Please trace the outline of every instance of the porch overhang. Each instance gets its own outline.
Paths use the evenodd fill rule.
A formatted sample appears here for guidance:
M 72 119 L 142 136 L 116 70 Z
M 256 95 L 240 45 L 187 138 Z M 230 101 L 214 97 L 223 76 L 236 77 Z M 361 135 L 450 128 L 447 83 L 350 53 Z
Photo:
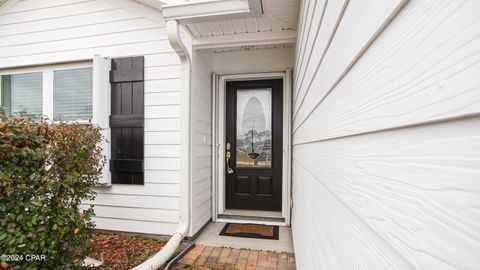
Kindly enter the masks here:
M 261 16 L 263 13 L 261 0 L 210 0 L 212 1 L 188 2 L 177 4 L 166 5 L 162 6 L 163 16 L 165 20 L 176 20 L 181 24 L 201 22 L 216 20 L 220 20 L 253 16 Z
M 297 37 L 297 25 L 299 0 L 287 0 L 283 1 L 273 0 L 216 0 L 198 1 L 192 0 L 188 2 L 179 0 L 165 0 L 162 2 L 175 3 L 162 5 L 161 9 L 164 19 L 168 21 L 173 20 L 182 25 L 192 38 L 192 45 L 194 49 L 211 49 L 263 45 L 295 44 Z

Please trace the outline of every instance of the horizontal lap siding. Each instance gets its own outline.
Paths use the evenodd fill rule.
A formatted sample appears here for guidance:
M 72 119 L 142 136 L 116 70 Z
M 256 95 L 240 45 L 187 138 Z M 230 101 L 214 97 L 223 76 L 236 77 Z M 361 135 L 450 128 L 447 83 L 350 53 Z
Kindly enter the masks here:
M 480 22 L 475 14 L 470 14 L 470 10 L 479 8 L 478 3 L 472 2 L 463 5 L 459 2 L 443 3 L 437 4 L 432 3 L 428 6 L 421 5 L 430 10 L 417 19 L 421 12 L 414 9 L 408 9 L 402 13 L 406 15 L 405 23 L 399 24 L 394 31 L 386 31 L 369 49 L 347 75 L 321 103 L 320 100 L 326 96 L 321 88 L 312 88 L 305 100 L 316 99 L 317 108 L 308 110 L 308 116 L 299 112 L 297 118 L 295 143 L 326 139 L 379 130 L 462 116 L 478 112 L 480 81 L 480 77 L 476 75 L 480 69 L 480 40 L 478 33 Z M 319 120 L 324 124 L 318 125 Z M 414 1 L 411 5 L 418 5 Z
M 18 2 L 7 10 L 0 18 L 0 68 L 93 59 L 94 54 L 110 57 L 145 55 L 145 185 L 137 186 L 116 184 L 109 188 L 97 188 L 97 200 L 90 203 L 95 205 L 97 228 L 124 231 L 164 234 L 172 234 L 177 226 L 179 205 L 180 131 L 180 63 L 176 54 L 170 47 L 164 25 L 143 15 L 139 10 L 143 8 L 131 0 L 132 10 L 116 5 L 114 1 L 100 1 L 58 0 L 46 1 L 33 0 Z
M 151 19 L 144 16 L 139 11 L 133 12 L 114 4 L 114 1 L 68 1 L 61 5 L 53 5 L 36 0 L 28 3 L 34 3 L 37 8 L 28 8 L 19 1 L 3 13 L 0 19 L 0 68 L 18 66 L 91 59 L 95 53 L 112 57 L 117 57 L 133 55 L 145 55 L 146 73 L 150 71 L 155 72 L 156 67 L 165 66 L 162 60 L 162 54 L 166 55 L 165 59 L 169 66 L 179 64 L 178 58 L 174 60 L 173 53 L 167 38 L 165 26 Z M 179 74 L 165 74 L 161 77 L 153 75 L 151 79 L 164 79 L 168 77 L 179 78 Z
M 198 232 L 212 216 L 211 210 L 212 194 L 212 150 L 212 139 L 211 110 L 212 106 L 211 101 L 211 69 L 212 65 L 211 60 L 211 54 L 202 53 L 194 51 L 193 55 L 192 82 L 192 99 L 191 112 L 192 118 L 191 122 L 192 128 L 192 208 L 192 234 Z
M 292 215 L 294 244 L 297 261 L 297 269 L 392 269 L 399 270 L 410 269 L 404 259 L 395 253 L 375 232 L 359 219 L 357 215 L 340 201 L 322 183 L 315 174 L 300 165 L 300 161 L 293 159 L 292 164 L 293 189 L 300 191 L 302 195 L 295 197 L 295 208 Z
M 331 35 L 331 39 L 324 49 L 321 56 L 313 58 L 313 65 L 307 67 L 305 76 L 301 76 L 301 79 L 297 79 L 298 87 L 293 104 L 294 116 L 294 121 L 293 129 L 296 129 L 301 122 L 297 120 L 304 119 L 317 103 L 321 101 L 342 77 L 361 54 L 369 45 L 379 31 L 381 31 L 387 20 L 390 15 L 395 13 L 397 7 L 401 7 L 402 1 L 398 0 L 396 1 L 371 1 L 366 4 L 361 1 L 350 1 L 346 4 L 337 6 L 334 12 L 338 12 L 340 17 L 336 19 Z M 327 6 L 334 2 L 328 2 Z M 329 18 L 328 14 L 324 18 Z
M 172 223 L 151 221 L 142 221 L 125 219 L 97 217 L 95 220 L 96 225 L 98 229 L 112 230 L 116 231 L 137 232 L 141 232 L 155 234 L 165 235 L 169 235 L 174 233 L 178 226 L 178 222 Z
M 480 37 L 480 21 L 476 12 L 480 7 L 479 1 L 410 1 L 401 9 L 403 1 L 347 1 L 342 12 L 342 1 L 313 1 L 304 1 L 301 12 L 294 85 L 293 159 L 292 168 L 294 206 L 293 213 L 293 234 L 298 267 L 302 269 L 477 269 L 480 261 L 477 255 L 480 251 L 480 104 Z M 316 6 L 315 16 L 308 16 L 308 9 Z

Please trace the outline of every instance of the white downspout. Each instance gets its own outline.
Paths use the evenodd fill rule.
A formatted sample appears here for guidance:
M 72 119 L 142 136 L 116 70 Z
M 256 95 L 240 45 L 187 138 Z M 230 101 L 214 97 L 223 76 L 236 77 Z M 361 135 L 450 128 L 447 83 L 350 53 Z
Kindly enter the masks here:
M 141 264 L 133 268 L 133 270 L 156 270 L 166 263 L 172 256 L 184 237 L 188 234 L 190 226 L 191 214 L 191 200 L 190 196 L 191 182 L 190 158 L 191 146 L 190 126 L 191 120 L 191 114 L 190 110 L 191 106 L 190 88 L 191 72 L 191 61 L 189 53 L 181 39 L 179 32 L 179 23 L 175 20 L 167 21 L 168 38 L 171 45 L 180 58 L 182 70 L 181 82 L 182 100 L 181 133 L 180 184 L 180 216 L 179 225 L 176 232 L 162 249 L 162 250 Z

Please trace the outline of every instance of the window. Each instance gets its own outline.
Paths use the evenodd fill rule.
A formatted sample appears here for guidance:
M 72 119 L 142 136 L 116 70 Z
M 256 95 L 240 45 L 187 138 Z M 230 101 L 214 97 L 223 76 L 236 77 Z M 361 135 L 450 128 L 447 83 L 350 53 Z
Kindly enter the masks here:
M 105 138 L 101 144 L 103 155 L 109 159 L 111 154 L 109 121 L 110 109 L 110 96 L 111 92 L 109 79 L 110 65 L 111 60 L 96 54 L 91 61 L 22 68 L 17 68 L 10 70 L 0 70 L 0 106 L 10 115 L 24 115 L 37 118 L 44 117 L 53 121 L 76 121 L 95 125 L 99 127 Z M 103 170 L 102 183 L 109 184 L 111 180 L 108 162 Z
M 35 72 L 29 72 L 17 74 L 7 74 L 1 76 L 1 105 L 7 114 L 37 118 L 43 116 L 56 121 L 90 121 L 93 115 L 92 92 L 92 78 L 93 72 L 91 67 L 87 67 L 68 69 L 57 68 L 53 67 Z
M 53 108 L 54 120 L 62 120 L 66 121 L 71 120 L 90 120 L 92 116 L 92 68 L 84 68 L 82 69 L 60 70 L 54 71 L 53 100 Z
M 43 102 L 42 97 L 43 88 L 42 75 L 41 71 L 36 73 L 31 73 L 11 75 L 2 76 L 2 99 L 2 106 L 8 115 L 9 114 L 19 116 L 28 116 L 38 118 L 42 115 Z

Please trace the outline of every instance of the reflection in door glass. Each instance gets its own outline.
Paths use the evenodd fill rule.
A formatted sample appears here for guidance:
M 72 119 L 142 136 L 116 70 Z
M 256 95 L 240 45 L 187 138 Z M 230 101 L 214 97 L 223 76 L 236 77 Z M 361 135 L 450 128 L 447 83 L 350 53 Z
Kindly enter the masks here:
M 271 126 L 272 114 L 271 110 L 272 98 L 272 91 L 269 87 L 264 89 L 249 89 L 237 90 L 237 115 L 236 122 L 237 126 L 236 143 L 236 167 L 246 167 L 271 168 Z

